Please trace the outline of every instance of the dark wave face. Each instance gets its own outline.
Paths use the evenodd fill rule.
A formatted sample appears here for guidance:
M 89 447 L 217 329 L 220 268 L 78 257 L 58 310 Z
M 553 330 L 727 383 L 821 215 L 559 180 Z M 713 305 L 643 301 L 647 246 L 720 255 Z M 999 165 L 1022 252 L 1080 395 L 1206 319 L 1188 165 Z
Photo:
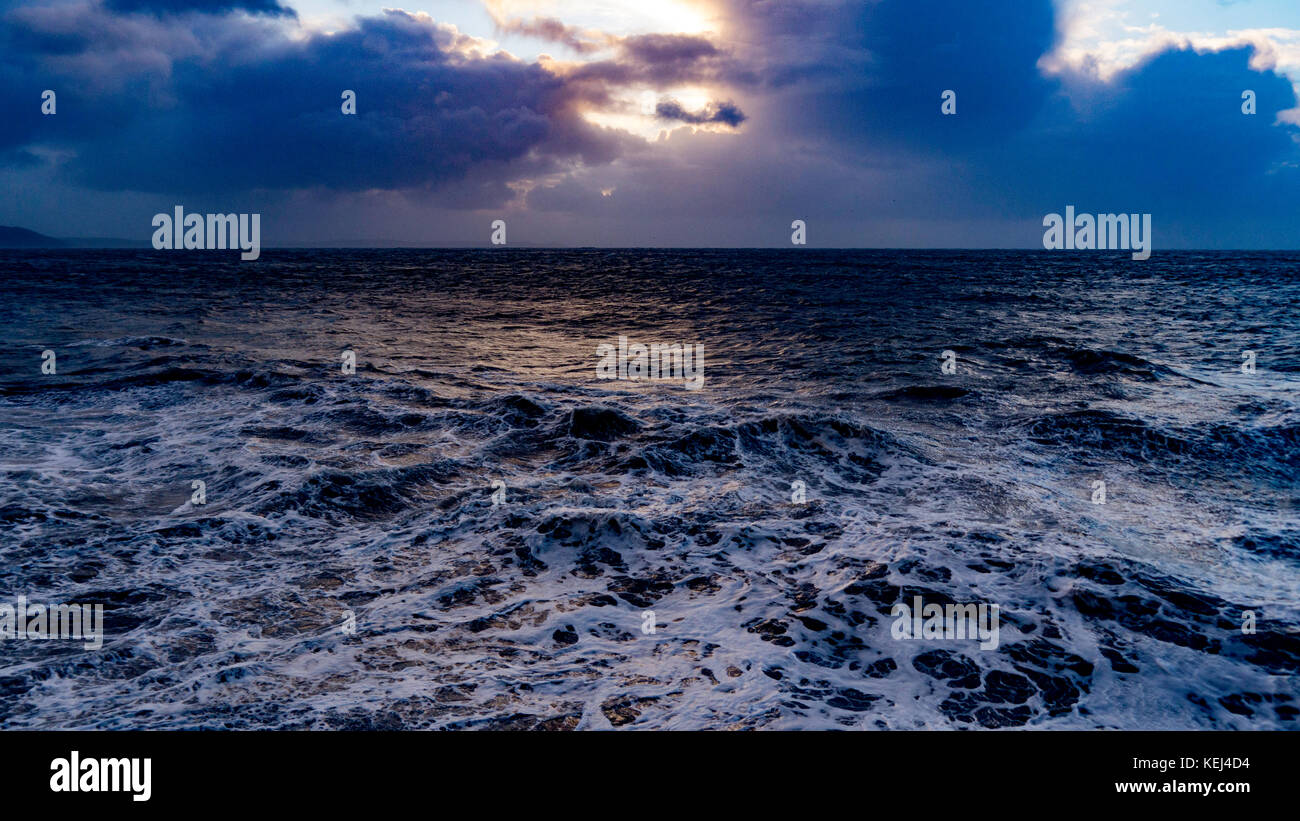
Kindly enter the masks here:
M 256 264 L 204 253 L 6 252 L 0 316 L 0 601 L 102 603 L 106 636 L 98 651 L 70 641 L 5 640 L 0 646 L 0 725 L 74 728 L 1296 728 L 1300 711 L 1300 284 L 1297 254 L 1160 253 L 1139 264 L 1125 254 L 715 251 L 269 251 Z M 598 345 L 702 344 L 704 384 L 598 379 Z M 998 605 L 1001 638 L 991 649 L 967 638 L 899 639 L 894 606 L 922 602 Z M 42 375 L 42 351 L 55 352 L 58 372 Z M 1243 373 L 1243 351 L 1255 352 L 1257 370 Z M 206 504 L 193 502 L 193 480 L 205 484 Z M 357 371 L 343 374 L 341 354 L 351 350 Z

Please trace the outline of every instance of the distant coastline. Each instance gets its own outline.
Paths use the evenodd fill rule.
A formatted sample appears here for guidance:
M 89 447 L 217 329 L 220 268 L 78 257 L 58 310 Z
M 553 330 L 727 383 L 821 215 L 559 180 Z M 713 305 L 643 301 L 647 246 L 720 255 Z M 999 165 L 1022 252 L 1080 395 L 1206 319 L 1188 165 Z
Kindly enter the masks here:
M 0 248 L 9 249 L 86 248 L 142 248 L 149 247 L 149 242 L 119 238 L 55 238 L 27 229 L 15 226 L 0 226 Z

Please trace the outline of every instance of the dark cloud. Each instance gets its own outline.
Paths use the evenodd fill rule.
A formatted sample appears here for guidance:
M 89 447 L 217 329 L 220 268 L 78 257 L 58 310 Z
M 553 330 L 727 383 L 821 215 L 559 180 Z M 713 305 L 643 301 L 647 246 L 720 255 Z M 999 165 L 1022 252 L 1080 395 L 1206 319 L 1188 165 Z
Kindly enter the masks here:
M 757 37 L 780 44 L 782 65 L 769 73 L 793 92 L 803 128 L 861 144 L 904 146 L 913 150 L 959 150 L 974 143 L 996 141 L 1027 126 L 1057 85 L 1038 70 L 1037 61 L 1052 48 L 1057 34 L 1052 0 L 1005 0 L 995 3 L 971 3 L 958 0 L 885 0 L 870 4 L 849 4 L 831 8 L 803 7 L 802 35 L 792 44 L 782 28 L 790 23 L 789 15 L 753 18 Z M 943 90 L 956 91 L 959 116 L 943 120 L 936 119 Z
M 829 162 L 857 156 L 863 168 L 889 167 L 887 217 L 932 218 L 936 224 L 995 219 L 1026 225 L 1018 244 L 1033 245 L 1040 215 L 1076 203 L 1081 209 L 1151 211 L 1159 229 L 1202 247 L 1300 245 L 1300 129 L 1276 119 L 1297 103 L 1290 80 L 1271 71 L 1250 68 L 1250 47 L 1205 53 L 1171 47 L 1105 83 L 1093 77 L 1046 77 L 1037 64 L 1056 45 L 1057 29 L 1051 0 L 972 4 L 956 0 L 894 0 L 834 7 L 813 3 L 772 4 L 734 1 L 729 16 L 747 25 L 740 39 L 765 45 L 764 53 L 735 55 L 755 65 L 767 91 L 740 141 L 781 141 L 790 151 L 821 152 Z M 1254 116 L 1241 114 L 1241 91 L 1256 90 L 1260 108 Z M 949 88 L 957 93 L 957 115 L 941 115 L 941 92 Z M 1010 234 L 989 241 L 1012 243 Z M 878 207 L 864 197 L 863 208 Z
M 245 198 L 270 192 L 320 192 L 295 201 L 295 209 L 347 215 L 350 196 L 375 220 L 385 192 L 400 192 L 404 224 L 418 225 L 420 209 L 479 209 L 524 201 L 527 220 L 551 242 L 589 244 L 594 224 L 609 244 L 781 244 L 792 218 L 808 219 L 819 244 L 1035 245 L 1042 215 L 1073 203 L 1083 211 L 1152 211 L 1157 235 L 1195 245 L 1300 247 L 1300 130 L 1276 118 L 1297 103 L 1290 81 L 1272 71 L 1252 69 L 1248 47 L 1201 53 L 1172 47 L 1104 83 L 1091 76 L 1048 77 L 1038 65 L 1057 37 L 1052 0 L 975 4 L 962 0 L 881 0 L 874 2 L 720 0 L 729 27 L 726 41 L 690 35 L 611 37 L 543 18 L 522 25 L 535 35 L 583 49 L 600 42 L 603 60 L 533 63 L 485 50 L 476 40 L 425 16 L 397 11 L 358 19 L 350 30 L 298 37 L 294 22 L 235 4 L 236 14 L 119 13 L 96 2 L 8 7 L 0 27 L 0 120 L 0 167 L 14 179 L 52 180 L 99 203 L 102 191 Z M 717 124 L 727 129 L 668 128 L 655 143 L 591 123 L 582 113 L 592 107 L 628 114 L 627 97 L 649 87 L 665 95 L 653 113 L 667 125 Z M 676 85 L 699 85 L 728 100 L 692 112 L 670 97 Z M 59 91 L 59 115 L 40 115 L 40 91 Z M 357 92 L 357 116 L 339 112 L 343 88 Z M 1241 90 L 1257 93 L 1258 115 L 1240 113 Z M 944 89 L 957 92 L 957 115 L 939 113 Z M 352 235 L 392 235 L 388 229 L 346 226 Z
M 648 34 L 624 38 L 621 43 L 624 54 L 633 61 L 644 64 L 659 66 L 672 64 L 679 65 L 692 65 L 705 58 L 715 57 L 720 54 L 719 49 L 709 40 L 701 36 L 677 34 Z
M 1081 111 L 1060 103 L 1046 108 L 1042 128 L 1028 129 L 1001 150 L 989 153 L 988 161 L 1004 168 L 1019 167 L 1028 178 L 1021 184 L 1025 191 L 1060 197 L 1072 192 L 1076 198 L 1099 202 L 1109 197 L 1144 203 L 1153 208 L 1177 209 L 1204 208 L 1208 216 L 1233 204 L 1246 208 L 1277 181 L 1300 182 L 1295 169 L 1297 128 L 1276 125 L 1277 112 L 1297 105 L 1291 82 L 1275 73 L 1250 69 L 1251 48 L 1237 48 L 1202 55 L 1190 49 L 1170 49 L 1117 76 L 1107 88 L 1110 94 Z M 1241 114 L 1242 89 L 1254 89 L 1259 100 L 1259 114 Z
M 146 13 L 158 15 L 170 15 L 190 13 L 197 13 L 218 15 L 238 11 L 256 15 L 264 15 L 276 17 L 297 17 L 296 11 L 273 0 L 106 0 L 105 5 L 112 10 L 127 13 Z
M 728 82 L 742 72 L 728 53 L 705 38 L 692 35 L 640 35 L 620 39 L 618 56 L 567 67 L 564 72 L 565 79 L 575 85 L 590 103 L 608 104 L 610 89 L 627 86 L 649 86 L 662 89 L 673 85 Z
M 144 89 L 157 75 L 127 71 L 95 96 L 51 79 L 39 80 L 68 88 L 57 118 L 42 118 L 34 105 L 19 106 L 29 114 L 0 129 L 0 148 L 43 136 L 76 152 L 65 171 L 85 185 L 102 190 L 195 191 L 320 187 L 348 191 L 428 188 L 473 175 L 496 184 L 479 186 L 491 203 L 510 197 L 506 184 L 519 177 L 551 173 L 567 162 L 604 162 L 616 155 L 623 136 L 588 124 L 575 108 L 576 93 L 560 78 L 541 67 L 500 55 L 482 56 L 473 40 L 421 16 L 391 10 L 381 17 L 359 19 L 356 29 L 294 41 L 275 29 L 241 19 L 212 20 L 204 35 L 225 44 L 189 60 L 170 55 L 165 86 L 152 94 Z M 123 33 L 124 42 L 164 40 L 177 23 L 162 21 Z M 357 116 L 344 116 L 339 109 L 344 88 L 357 94 Z M 81 111 L 109 112 L 112 127 L 88 123 Z M 29 43 L 40 39 L 40 20 L 23 33 Z M 34 63 L 17 69 L 29 78 L 38 72 Z
M 677 100 L 666 100 L 658 103 L 656 107 L 656 116 L 661 119 L 681 122 L 689 124 L 721 124 L 736 128 L 746 119 L 745 114 L 731 101 L 710 103 L 705 110 L 697 112 L 687 111 Z

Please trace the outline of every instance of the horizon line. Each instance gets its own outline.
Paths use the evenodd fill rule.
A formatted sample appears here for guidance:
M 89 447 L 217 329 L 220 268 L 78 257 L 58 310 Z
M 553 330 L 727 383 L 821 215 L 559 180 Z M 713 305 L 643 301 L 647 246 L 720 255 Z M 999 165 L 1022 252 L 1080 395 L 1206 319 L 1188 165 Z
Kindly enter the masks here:
M 1058 253 L 1063 249 L 1047 249 L 1040 246 L 795 246 L 769 245 L 739 246 L 642 245 L 542 245 L 526 243 L 513 243 L 505 245 L 476 244 L 442 245 L 398 244 L 373 245 L 361 244 L 328 245 L 322 244 L 263 244 L 261 250 L 391 250 L 440 251 L 577 250 L 744 251 L 748 250 L 804 252 L 810 251 L 1015 251 Z M 0 252 L 9 251 L 61 250 L 68 251 L 100 250 L 172 252 L 182 250 L 202 253 L 229 249 L 155 249 L 148 242 L 115 238 L 61 238 L 61 242 L 72 243 L 104 242 L 109 244 L 0 246 Z M 1300 252 L 1300 248 L 1236 248 L 1168 247 L 1152 252 L 1251 253 L 1273 253 Z M 1069 249 L 1077 253 L 1126 253 L 1131 249 Z

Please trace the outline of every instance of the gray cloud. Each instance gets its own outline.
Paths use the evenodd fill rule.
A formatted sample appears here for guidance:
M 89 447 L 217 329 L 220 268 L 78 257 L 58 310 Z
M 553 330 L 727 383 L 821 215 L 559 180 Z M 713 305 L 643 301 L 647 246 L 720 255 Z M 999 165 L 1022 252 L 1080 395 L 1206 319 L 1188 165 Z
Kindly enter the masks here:
M 474 40 L 421 16 L 392 10 L 381 17 L 361 18 L 354 29 L 292 41 L 278 29 L 242 17 L 214 18 L 203 23 L 156 20 L 98 26 L 96 19 L 29 15 L 7 29 L 11 41 L 26 46 L 25 58 L 4 69 L 6 81 L 19 75 L 68 90 L 61 96 L 59 118 L 42 118 L 34 106 L 11 102 L 24 115 L 0 127 L 0 148 L 17 149 L 33 141 L 73 153 L 64 170 L 82 184 L 102 190 L 195 191 L 321 187 L 339 190 L 431 188 L 466 176 L 496 183 L 477 186 L 485 202 L 500 202 L 512 195 L 505 184 L 519 178 L 552 173 L 571 162 L 601 163 L 617 155 L 626 136 L 587 124 L 577 109 L 580 91 L 544 68 L 504 56 L 479 54 Z M 90 63 L 103 63 L 96 90 L 86 93 L 69 80 Z M 157 56 L 143 64 L 100 58 L 134 47 Z M 354 89 L 358 98 L 358 115 L 345 117 L 339 109 L 342 89 Z M 204 45 L 173 35 L 202 28 Z
M 547 17 L 535 17 L 528 20 L 514 18 L 508 19 L 494 19 L 494 23 L 500 31 L 533 37 L 561 44 L 580 54 L 589 54 L 607 47 L 617 42 L 618 38 L 596 31 L 586 30 L 564 24 L 561 20 Z
M 105 6 L 114 11 L 129 13 L 147 13 L 161 16 L 191 13 L 222 15 L 236 10 L 251 14 L 278 17 L 297 17 L 296 11 L 273 0 L 106 0 Z
M 731 101 L 713 102 L 704 110 L 696 112 L 687 111 L 677 100 L 660 101 L 656 107 L 656 115 L 661 119 L 681 122 L 689 124 L 721 124 L 736 128 L 746 119 L 746 115 Z
M 479 42 L 425 16 L 397 11 L 358 20 L 344 32 L 296 37 L 292 19 L 246 14 L 120 14 L 96 2 L 9 7 L 0 26 L 0 108 L 0 172 L 9 186 L 59 220 L 90 202 L 99 221 L 111 196 L 135 204 L 139 194 L 262 202 L 283 221 L 301 220 L 294 235 L 394 236 L 386 212 L 405 226 L 430 226 L 424 241 L 480 222 L 474 210 L 512 208 L 512 236 L 560 243 L 781 244 L 791 218 L 809 219 L 817 244 L 1033 244 L 1042 214 L 1072 203 L 1087 210 L 1155 211 L 1160 232 L 1202 245 L 1300 245 L 1298 129 L 1275 123 L 1277 111 L 1296 105 L 1290 82 L 1273 72 L 1250 69 L 1248 48 L 1206 53 L 1169 49 L 1107 83 L 1081 77 L 1091 105 L 1075 107 L 1060 79 L 1042 75 L 1037 60 L 1054 45 L 1056 25 L 1050 0 L 1025 0 L 981 8 L 958 0 L 883 0 L 873 4 L 724 0 L 731 35 L 725 43 L 690 35 L 648 35 L 610 40 L 605 58 L 585 63 L 532 63 L 484 50 Z M 676 84 L 704 86 L 732 98 L 694 111 L 665 98 L 655 112 L 670 128 L 654 143 L 591 122 L 582 115 L 592 107 L 626 113 L 625 91 L 647 86 L 669 92 Z M 604 36 L 534 21 L 539 36 L 599 41 Z M 59 90 L 59 115 L 42 118 L 37 94 L 45 87 Z M 1246 118 L 1238 111 L 1241 88 L 1259 92 L 1260 114 Z M 939 92 L 956 89 L 959 115 L 941 118 Z M 359 95 L 357 116 L 341 115 L 339 94 L 346 87 Z M 727 130 L 671 128 L 710 123 Z

